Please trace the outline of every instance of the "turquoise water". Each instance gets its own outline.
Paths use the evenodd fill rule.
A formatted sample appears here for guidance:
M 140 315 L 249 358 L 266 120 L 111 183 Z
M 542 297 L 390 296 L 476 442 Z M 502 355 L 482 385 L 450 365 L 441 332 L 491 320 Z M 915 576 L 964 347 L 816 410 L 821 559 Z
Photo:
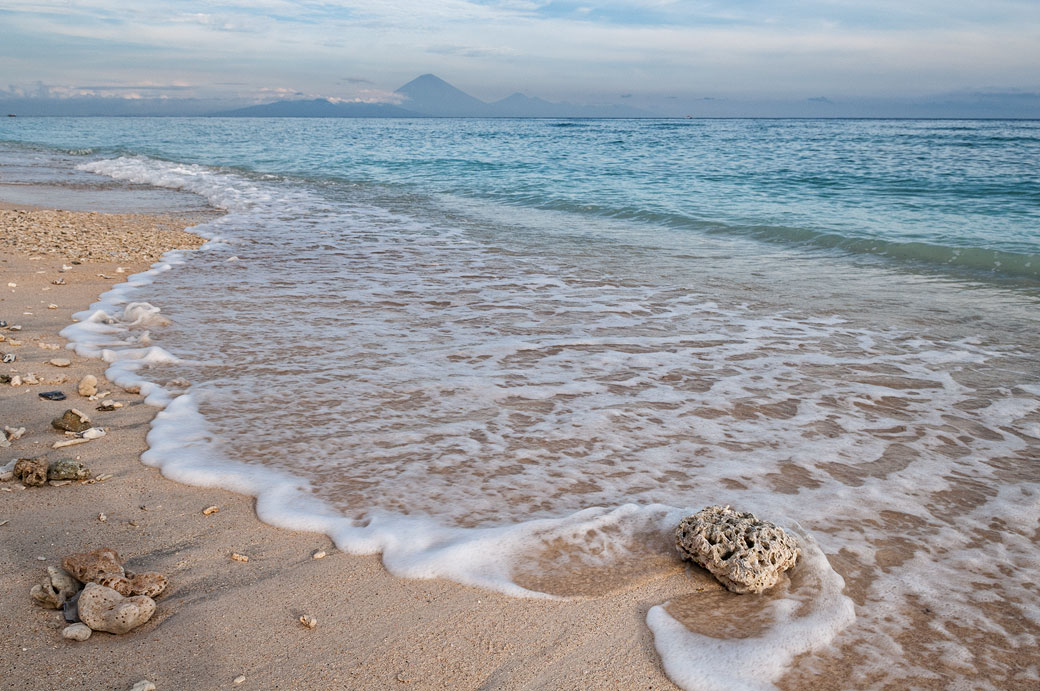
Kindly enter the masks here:
M 816 669 L 839 669 L 849 688 L 926 687 L 939 677 L 954 687 L 1015 688 L 1032 680 L 1007 661 L 1040 646 L 1035 533 L 1040 517 L 1040 179 L 1040 123 L 982 121 L 653 121 L 18 119 L 0 125 L 0 195 L 24 182 L 50 185 L 57 199 L 132 198 L 168 210 L 195 208 L 200 198 L 228 213 L 197 228 L 211 241 L 200 252 L 171 254 L 150 272 L 113 291 L 64 332 L 80 353 L 108 359 L 110 381 L 142 388 L 159 407 L 144 460 L 180 482 L 226 487 L 256 496 L 258 516 L 274 525 L 326 533 L 345 551 L 380 554 L 389 571 L 404 577 L 444 577 L 529 598 L 560 593 L 595 596 L 677 576 L 670 532 L 681 516 L 710 504 L 730 504 L 798 530 L 804 560 L 759 607 L 719 598 L 651 608 L 647 618 L 666 669 L 677 683 L 691 689 L 737 660 L 754 659 L 745 687 L 817 687 Z M 719 639 L 714 622 L 752 614 L 763 630 L 751 638 Z
M 305 179 L 316 183 L 381 185 L 397 194 L 444 195 L 511 206 L 560 211 L 575 217 L 607 218 L 695 234 L 731 234 L 805 248 L 867 254 L 940 267 L 962 267 L 1003 276 L 1040 277 L 1040 121 L 697 120 L 693 121 L 514 120 L 110 119 L 41 118 L 0 121 L 0 141 L 27 142 L 93 156 L 135 155 Z

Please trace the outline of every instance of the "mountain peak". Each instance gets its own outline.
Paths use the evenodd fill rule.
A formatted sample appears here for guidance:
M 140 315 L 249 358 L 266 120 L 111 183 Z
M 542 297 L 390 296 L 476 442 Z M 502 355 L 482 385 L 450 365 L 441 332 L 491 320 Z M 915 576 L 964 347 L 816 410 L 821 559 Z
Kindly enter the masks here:
M 469 116 L 490 114 L 489 105 L 469 95 L 433 74 L 428 73 L 420 76 L 397 89 L 395 93 L 405 96 L 406 100 L 402 104 L 405 108 L 437 116 Z

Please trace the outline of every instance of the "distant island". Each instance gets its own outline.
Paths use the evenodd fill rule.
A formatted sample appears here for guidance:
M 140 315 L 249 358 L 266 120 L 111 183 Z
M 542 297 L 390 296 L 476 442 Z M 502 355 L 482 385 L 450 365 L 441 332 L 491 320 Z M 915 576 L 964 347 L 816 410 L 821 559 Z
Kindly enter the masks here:
M 489 103 L 475 98 L 433 74 L 424 74 L 402 86 L 394 92 L 402 97 L 400 105 L 346 101 L 333 101 L 328 99 L 286 100 L 207 114 L 216 117 L 341 117 L 348 118 L 369 117 L 398 118 L 435 117 L 485 117 L 518 118 L 541 117 L 633 118 L 660 117 L 653 113 L 624 105 L 607 105 L 597 106 L 556 103 L 518 93 L 498 101 Z

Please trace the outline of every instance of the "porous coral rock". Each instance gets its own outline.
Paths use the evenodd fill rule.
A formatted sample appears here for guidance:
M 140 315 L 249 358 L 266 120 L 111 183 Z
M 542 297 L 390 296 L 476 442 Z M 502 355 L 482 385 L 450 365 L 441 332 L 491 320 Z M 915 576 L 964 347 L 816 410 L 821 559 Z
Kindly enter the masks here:
M 729 590 L 736 593 L 760 593 L 776 584 L 783 572 L 795 565 L 800 553 L 796 540 L 776 524 L 760 520 L 750 513 L 733 511 L 729 506 L 710 506 L 682 520 L 676 530 L 676 546 L 681 555 L 707 569 Z
M 84 583 L 95 583 L 115 590 L 123 596 L 144 595 L 150 597 L 155 597 L 162 593 L 168 583 L 167 576 L 157 572 L 130 573 L 124 570 L 121 557 L 114 550 L 103 548 L 91 552 L 70 555 L 63 560 L 63 567 L 77 579 Z
M 104 631 L 116 634 L 124 634 L 148 621 L 154 613 L 156 605 L 152 599 L 146 596 L 125 597 L 113 589 L 94 583 L 87 583 L 80 597 L 78 604 L 80 619 L 90 628 L 95 631 Z
M 154 598 L 161 594 L 165 589 L 168 584 L 168 579 L 164 574 L 157 572 L 131 573 L 127 571 L 126 575 L 129 580 L 130 593 L 134 595 L 143 595 Z
M 86 466 L 81 462 L 74 459 L 66 458 L 62 458 L 51 462 L 48 471 L 48 478 L 51 480 L 76 480 L 88 478 L 90 474 Z
M 13 469 L 14 477 L 18 479 L 26 486 L 41 486 L 47 482 L 48 463 L 46 458 L 28 458 L 24 459 L 18 459 Z
M 120 556 L 113 549 L 103 548 L 91 552 L 74 554 L 63 558 L 62 567 L 75 578 L 83 583 L 98 582 L 98 578 L 121 577 L 125 575 Z

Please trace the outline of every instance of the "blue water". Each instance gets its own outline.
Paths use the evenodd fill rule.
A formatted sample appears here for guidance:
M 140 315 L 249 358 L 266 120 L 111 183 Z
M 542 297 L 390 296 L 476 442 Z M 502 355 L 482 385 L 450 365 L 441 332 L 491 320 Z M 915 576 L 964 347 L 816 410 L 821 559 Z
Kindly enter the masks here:
M 180 119 L 42 118 L 0 120 L 0 141 L 28 143 L 94 156 L 137 154 L 175 161 L 324 182 L 383 186 L 393 193 L 480 200 L 500 205 L 565 212 L 578 222 L 584 217 L 620 219 L 634 225 L 697 234 L 730 234 L 803 248 L 888 257 L 894 261 L 1036 279 L 1040 272 L 1040 121 L 674 120 L 520 120 Z
M 191 210 L 203 199 L 228 213 L 197 228 L 212 240 L 200 252 L 173 254 L 148 275 L 116 289 L 64 333 L 81 353 L 109 358 L 111 382 L 144 388 L 160 406 L 144 460 L 176 480 L 252 493 L 261 519 L 280 526 L 327 533 L 344 552 L 377 553 L 396 576 L 449 578 L 518 595 L 554 594 L 602 597 L 639 588 L 660 653 L 674 680 L 690 688 L 734 660 L 753 659 L 748 686 L 818 687 L 815 671 L 836 664 L 852 689 L 950 684 L 1010 689 L 1022 681 L 1006 656 L 1035 654 L 1038 644 L 1036 526 L 1040 520 L 1040 121 L 737 121 L 18 119 L 0 122 L 0 196 L 45 186 L 52 203 L 124 200 L 165 210 Z M 653 595 L 686 589 L 670 532 L 681 516 L 710 504 L 730 504 L 799 530 L 804 560 L 773 593 L 756 602 Z M 750 638 L 719 639 L 719 620 L 762 624 Z M 148 302 L 166 318 L 139 306 L 125 314 L 126 300 Z M 638 620 L 620 608 L 616 628 Z

